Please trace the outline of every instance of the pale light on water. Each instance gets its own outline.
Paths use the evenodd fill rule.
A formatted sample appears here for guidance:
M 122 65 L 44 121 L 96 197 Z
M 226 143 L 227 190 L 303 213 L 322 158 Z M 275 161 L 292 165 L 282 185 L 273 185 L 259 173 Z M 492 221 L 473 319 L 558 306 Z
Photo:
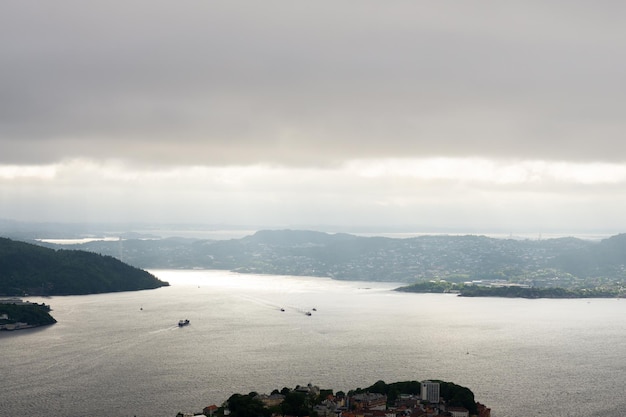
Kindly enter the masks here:
M 0 415 L 63 416 L 173 416 L 179 411 L 199 411 L 206 405 L 222 402 L 234 393 L 262 392 L 309 383 L 341 391 L 368 386 L 380 379 L 388 382 L 437 378 L 465 385 L 474 391 L 477 400 L 493 408 L 493 417 L 511 417 L 533 415 L 570 416 L 618 416 L 626 407 L 626 400 L 620 394 L 626 386 L 626 305 L 625 300 L 521 300 L 396 293 L 392 283 L 348 282 L 318 278 L 240 275 L 222 271 L 151 271 L 173 286 L 149 291 L 31 300 L 51 304 L 58 323 L 50 327 L 0 335 L 2 387 Z M 180 329 L 176 324 L 179 319 L 189 319 L 192 324 Z

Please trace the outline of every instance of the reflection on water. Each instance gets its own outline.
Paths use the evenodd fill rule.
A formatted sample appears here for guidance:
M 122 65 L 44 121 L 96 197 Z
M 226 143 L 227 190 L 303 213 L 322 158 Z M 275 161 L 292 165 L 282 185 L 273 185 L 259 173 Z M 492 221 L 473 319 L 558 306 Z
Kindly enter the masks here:
M 622 353 L 626 350 L 626 305 L 624 300 L 525 300 L 461 298 L 450 295 L 393 293 L 394 284 L 335 281 L 321 278 L 242 275 L 221 271 L 159 271 L 150 271 L 172 286 L 148 291 L 31 300 L 51 304 L 58 323 L 47 328 L 0 335 L 3 393 L 0 397 L 1 415 L 127 416 L 144 415 L 174 416 L 178 411 L 198 411 L 208 404 L 220 403 L 233 393 L 264 392 L 311 382 L 325 388 L 344 390 L 370 385 L 382 378 L 387 382 L 435 378 L 456 382 L 473 390 L 478 400 L 492 407 L 494 417 L 538 415 L 571 416 L 575 415 L 614 416 L 626 406 L 626 401 L 606 386 L 626 387 L 626 371 Z M 190 319 L 190 326 L 177 327 L 179 319 Z

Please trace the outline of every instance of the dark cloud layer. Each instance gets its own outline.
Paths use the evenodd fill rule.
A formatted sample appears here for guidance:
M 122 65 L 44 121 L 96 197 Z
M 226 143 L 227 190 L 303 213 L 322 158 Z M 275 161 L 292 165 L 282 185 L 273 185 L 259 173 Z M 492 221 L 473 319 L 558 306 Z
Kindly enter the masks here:
M 2 74 L 0 85 L 0 164 L 46 163 L 77 157 L 126 159 L 137 162 L 165 164 L 241 164 L 256 163 L 324 165 L 355 158 L 384 157 L 475 156 L 509 158 L 623 162 L 626 157 L 626 85 L 622 81 L 626 68 L 626 26 L 621 22 L 625 6 L 618 2 L 532 2 L 503 3 L 328 1 L 306 3 L 285 1 L 233 2 L 110 1 L 94 4 L 81 1 L 4 2 L 0 16 L 0 45 Z

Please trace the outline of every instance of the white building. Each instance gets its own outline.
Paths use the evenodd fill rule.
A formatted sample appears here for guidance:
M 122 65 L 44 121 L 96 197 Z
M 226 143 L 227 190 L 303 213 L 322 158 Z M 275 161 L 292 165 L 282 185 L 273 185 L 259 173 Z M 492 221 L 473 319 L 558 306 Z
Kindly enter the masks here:
M 438 382 L 426 381 L 422 381 L 421 384 L 421 400 L 426 401 L 432 403 L 439 403 L 440 395 L 440 385 Z

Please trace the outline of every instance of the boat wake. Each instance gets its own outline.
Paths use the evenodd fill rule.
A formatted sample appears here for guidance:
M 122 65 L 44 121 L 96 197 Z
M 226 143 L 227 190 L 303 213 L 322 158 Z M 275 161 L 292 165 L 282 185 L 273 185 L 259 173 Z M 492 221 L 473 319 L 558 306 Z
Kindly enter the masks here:
M 261 298 L 242 295 L 239 295 L 238 298 L 249 301 L 268 308 L 282 312 L 293 311 L 297 312 L 307 316 L 311 316 L 313 312 L 317 311 L 316 308 L 308 309 L 297 306 L 285 304 L 279 304 L 266 299 Z

